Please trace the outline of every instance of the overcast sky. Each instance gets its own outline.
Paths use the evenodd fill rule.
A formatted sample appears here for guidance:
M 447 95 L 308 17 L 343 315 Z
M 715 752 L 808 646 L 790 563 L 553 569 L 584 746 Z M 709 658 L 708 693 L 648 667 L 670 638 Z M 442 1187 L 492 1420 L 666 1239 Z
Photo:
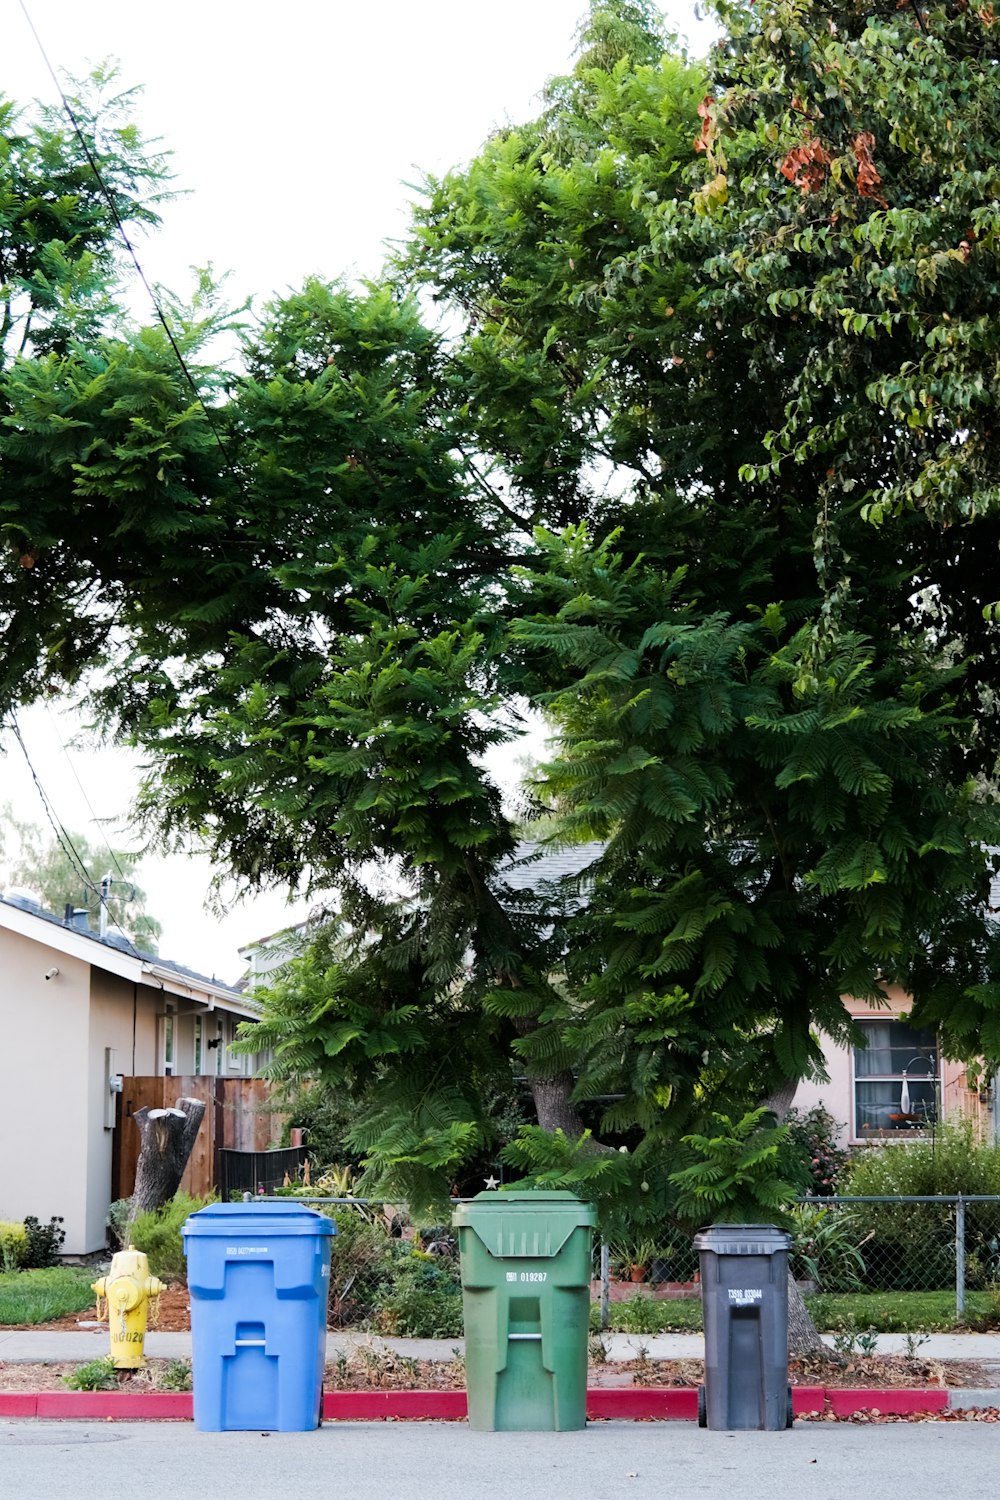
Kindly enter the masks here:
M 24 13 L 25 8 L 56 71 L 79 77 L 108 56 L 120 60 L 122 84 L 144 88 L 138 112 L 143 130 L 173 152 L 174 186 L 185 194 L 163 208 L 163 229 L 137 242 L 146 279 L 186 293 L 192 265 L 228 272 L 233 301 L 250 296 L 260 303 L 316 274 L 327 278 L 378 273 L 386 242 L 401 235 L 421 172 L 437 173 L 468 160 L 494 127 L 532 117 L 545 78 L 570 69 L 575 31 L 586 0 L 314 0 L 197 0 L 152 6 L 137 0 L 24 0 L 1 0 L 0 96 L 58 102 L 55 86 Z M 231 983 L 241 973 L 240 946 L 305 914 L 278 893 L 241 904 L 221 920 L 204 909 L 210 870 L 204 860 L 174 858 L 146 863 L 142 873 L 150 908 L 163 924 L 162 954 Z M 36 771 L 63 825 L 95 837 L 94 818 L 124 823 L 135 779 L 134 765 L 122 752 L 66 748 L 79 725 L 58 706 L 46 705 L 22 714 L 22 731 Z M 0 802 L 12 801 L 21 817 L 43 823 L 43 809 L 20 751 L 5 734 L 0 769 Z M 663 4 L 662 9 L 696 54 L 705 52 L 712 32 L 685 0 Z

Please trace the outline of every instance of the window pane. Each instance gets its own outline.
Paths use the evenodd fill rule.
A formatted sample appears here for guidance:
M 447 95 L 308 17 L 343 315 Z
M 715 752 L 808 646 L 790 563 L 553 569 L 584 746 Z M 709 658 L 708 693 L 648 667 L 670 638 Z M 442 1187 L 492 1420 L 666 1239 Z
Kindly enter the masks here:
M 933 1029 L 917 1029 L 902 1021 L 860 1022 L 868 1041 L 867 1047 L 856 1047 L 854 1052 L 856 1077 L 864 1077 L 907 1074 L 919 1078 L 937 1074 L 936 1037 Z
M 856 1133 L 861 1136 L 868 1132 L 920 1129 L 936 1123 L 936 1089 L 933 1081 L 908 1079 L 909 1108 L 903 1111 L 902 1081 L 858 1082 L 855 1091 L 856 1113 Z

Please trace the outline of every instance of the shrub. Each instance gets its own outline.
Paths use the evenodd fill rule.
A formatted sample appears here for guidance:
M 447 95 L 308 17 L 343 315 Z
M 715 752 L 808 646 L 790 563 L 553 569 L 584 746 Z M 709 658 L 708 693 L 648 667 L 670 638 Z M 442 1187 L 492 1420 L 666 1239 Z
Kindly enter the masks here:
M 853 1155 L 843 1191 L 853 1195 L 894 1197 L 1000 1193 L 1000 1148 L 978 1143 L 968 1121 L 940 1127 L 932 1137 L 865 1148 Z M 866 1284 L 874 1288 L 904 1290 L 933 1290 L 953 1285 L 955 1221 L 954 1203 L 858 1203 L 853 1211 L 857 1225 L 871 1237 L 864 1251 L 867 1267 Z M 996 1279 L 1000 1233 L 1000 1213 L 996 1204 L 969 1204 L 966 1210 L 967 1283 L 972 1288 Z
M 26 1231 L 23 1223 L 0 1221 L 0 1270 L 13 1271 L 23 1267 L 28 1247 Z
M 849 1152 L 838 1144 L 840 1127 L 834 1117 L 820 1104 L 805 1112 L 793 1108 L 788 1111 L 784 1122 L 790 1131 L 790 1147 L 808 1180 L 805 1191 L 808 1196 L 823 1197 L 835 1195 L 839 1179 L 845 1170 L 850 1159 Z
M 64 1384 L 71 1389 L 82 1391 L 104 1391 L 116 1389 L 119 1384 L 118 1375 L 110 1357 L 106 1356 L 81 1365 L 63 1377 Z
M 192 1388 L 192 1366 L 189 1360 L 182 1359 L 174 1359 L 166 1362 L 156 1375 L 156 1385 L 158 1389 L 173 1392 L 189 1392 Z
M 333 1241 L 329 1299 L 329 1322 L 332 1327 L 354 1326 L 367 1316 L 377 1290 L 391 1279 L 393 1261 L 399 1251 L 399 1241 L 391 1238 L 381 1223 L 374 1221 L 364 1209 L 324 1205 L 316 1206 L 335 1221 L 337 1232 Z
M 61 1227 L 63 1223 L 62 1217 L 52 1217 L 47 1225 L 43 1225 L 35 1216 L 25 1216 L 24 1225 L 26 1246 L 22 1263 L 23 1269 L 44 1269 L 60 1265 L 60 1250 L 65 1238 L 65 1232 Z
M 1000 1147 L 982 1144 L 976 1140 L 969 1121 L 940 1126 L 932 1135 L 905 1141 L 866 1146 L 852 1154 L 844 1189 L 849 1194 L 868 1195 L 1000 1194 Z
M 181 1234 L 182 1225 L 190 1215 L 216 1199 L 209 1197 L 194 1197 L 179 1192 L 167 1204 L 156 1210 L 138 1215 L 132 1226 L 131 1245 L 147 1255 L 151 1272 L 164 1280 L 186 1281 L 186 1265 Z
M 116 1250 L 127 1248 L 128 1241 L 127 1228 L 128 1218 L 132 1201 L 130 1197 L 115 1200 L 110 1204 L 106 1218 L 106 1225 L 110 1232 L 112 1248 Z
M 866 1237 L 859 1233 L 855 1216 L 850 1210 L 801 1203 L 791 1211 L 792 1259 L 794 1275 L 804 1276 L 816 1283 L 817 1288 L 827 1291 L 854 1291 L 862 1289 L 866 1266 L 858 1243 Z
M 388 1335 L 419 1338 L 450 1338 L 462 1336 L 463 1328 L 462 1297 L 454 1262 L 448 1257 L 431 1257 L 419 1253 L 400 1256 L 392 1264 L 392 1277 L 377 1290 L 373 1299 L 374 1324 L 378 1331 Z

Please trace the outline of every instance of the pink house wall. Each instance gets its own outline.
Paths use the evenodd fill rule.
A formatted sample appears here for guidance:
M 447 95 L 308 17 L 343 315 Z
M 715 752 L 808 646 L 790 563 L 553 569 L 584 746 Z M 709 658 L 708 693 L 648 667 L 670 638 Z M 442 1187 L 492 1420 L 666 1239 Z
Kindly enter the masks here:
M 793 1101 L 796 1108 L 805 1111 L 817 1105 L 823 1105 L 841 1126 L 841 1143 L 845 1145 L 872 1139 L 872 1135 L 859 1136 L 854 1133 L 853 1104 L 854 1081 L 852 1051 L 828 1038 L 824 1038 L 824 1053 L 829 1080 L 825 1083 L 806 1081 L 800 1084 Z M 988 1133 L 990 1119 L 988 1105 L 967 1084 L 965 1064 L 942 1060 L 939 1070 L 942 1120 L 951 1120 L 963 1114 L 971 1118 L 984 1136 Z M 845 996 L 845 1007 L 851 1015 L 863 1020 L 907 1018 L 911 1007 L 910 997 L 896 985 L 886 990 L 886 1005 L 877 1009 L 860 1000 Z M 877 1139 L 901 1139 L 899 1132 L 878 1134 Z

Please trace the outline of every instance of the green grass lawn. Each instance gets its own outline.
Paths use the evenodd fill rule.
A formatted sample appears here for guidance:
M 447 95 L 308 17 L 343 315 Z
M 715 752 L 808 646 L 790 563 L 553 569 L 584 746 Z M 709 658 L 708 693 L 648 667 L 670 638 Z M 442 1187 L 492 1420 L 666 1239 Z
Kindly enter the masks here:
M 965 1322 L 956 1324 L 954 1290 L 925 1292 L 879 1292 L 852 1294 L 819 1294 L 805 1298 L 807 1306 L 820 1332 L 836 1333 L 849 1328 L 860 1331 L 929 1333 L 1000 1325 L 1000 1308 L 994 1295 L 983 1292 L 967 1292 Z M 702 1310 L 700 1298 L 659 1302 L 641 1294 L 609 1305 L 610 1331 L 640 1334 L 664 1332 L 699 1332 L 702 1327 Z M 592 1306 L 591 1328 L 599 1328 L 599 1307 Z
M 993 1327 L 1000 1325 L 1000 1307 L 994 1294 L 987 1292 L 966 1292 L 965 1317 L 961 1323 L 956 1322 L 954 1289 L 940 1291 L 819 1294 L 806 1298 L 807 1305 L 820 1331 L 837 1332 L 844 1328 L 873 1329 L 878 1332 L 904 1332 L 924 1333 L 954 1331 L 961 1329 Z
M 90 1286 L 97 1274 L 93 1267 L 62 1266 L 45 1269 L 0 1273 L 0 1326 L 41 1323 L 87 1309 L 95 1304 L 95 1296 Z

